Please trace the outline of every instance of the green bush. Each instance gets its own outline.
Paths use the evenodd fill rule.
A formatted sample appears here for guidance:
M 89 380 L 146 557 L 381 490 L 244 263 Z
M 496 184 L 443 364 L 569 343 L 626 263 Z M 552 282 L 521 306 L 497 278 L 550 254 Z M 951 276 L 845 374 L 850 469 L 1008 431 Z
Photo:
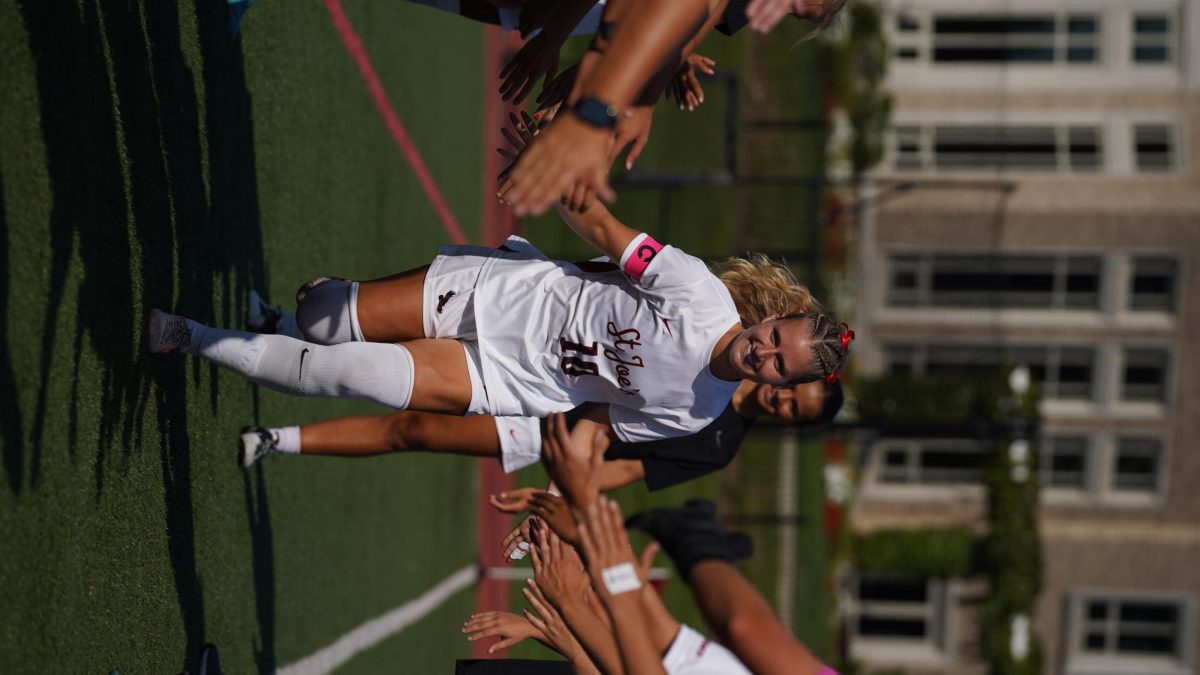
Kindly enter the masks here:
M 970 576 L 974 572 L 977 546 L 976 536 L 967 527 L 960 528 L 905 530 L 882 530 L 857 537 L 855 544 L 859 569 L 865 572 L 911 575 L 939 578 L 960 577 Z

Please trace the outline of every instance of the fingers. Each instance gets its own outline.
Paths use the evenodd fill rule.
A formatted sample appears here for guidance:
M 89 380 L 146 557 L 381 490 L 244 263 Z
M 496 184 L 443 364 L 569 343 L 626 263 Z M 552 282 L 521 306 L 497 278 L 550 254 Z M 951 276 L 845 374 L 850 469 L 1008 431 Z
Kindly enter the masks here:
M 650 570 L 652 569 L 654 560 L 660 549 L 660 545 L 653 541 L 644 548 L 638 559 L 638 566 L 640 570 L 640 575 L 643 579 L 648 578 Z
M 635 138 L 631 147 L 626 156 L 625 167 L 627 171 L 631 171 L 634 165 L 641 155 L 649 140 L 649 134 L 643 134 Z
M 529 609 L 523 609 L 522 612 L 526 619 L 538 630 L 545 635 L 548 630 L 546 623 L 538 616 L 530 611 Z M 528 597 L 527 593 L 523 588 L 523 592 Z

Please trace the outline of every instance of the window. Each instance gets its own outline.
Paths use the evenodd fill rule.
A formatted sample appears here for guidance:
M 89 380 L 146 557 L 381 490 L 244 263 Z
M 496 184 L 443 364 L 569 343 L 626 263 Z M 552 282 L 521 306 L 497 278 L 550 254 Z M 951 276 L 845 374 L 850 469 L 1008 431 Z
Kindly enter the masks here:
M 1178 272 L 1178 263 L 1174 258 L 1164 257 L 1139 257 L 1133 258 L 1129 292 L 1129 309 L 1140 310 L 1174 312 L 1175 308 L 1175 291 Z
M 1093 64 L 1098 62 L 1100 53 L 1099 18 L 1094 14 L 1057 15 L 1053 14 L 963 15 L 936 15 L 932 22 L 932 61 L 940 63 L 975 64 L 1042 64 L 1046 63 Z
M 1132 61 L 1137 64 L 1166 64 L 1174 61 L 1173 47 L 1174 43 L 1172 16 L 1160 13 L 1138 13 L 1133 16 L 1133 34 Z
M 1064 400 L 1091 400 L 1095 394 L 1093 390 L 1095 349 L 1085 346 L 1027 346 L 976 344 L 932 344 L 928 345 L 887 345 L 885 351 L 887 355 L 889 372 L 901 374 L 943 374 L 968 376 L 992 371 L 1000 367 L 1023 364 L 1029 367 L 1034 381 L 1040 387 L 1045 398 Z
M 1088 593 L 1072 594 L 1069 613 L 1071 628 L 1068 632 L 1069 648 L 1068 673 L 1092 672 L 1092 664 L 1106 664 L 1105 672 L 1169 673 L 1190 672 L 1190 642 L 1191 606 L 1185 599 L 1168 597 L 1143 597 L 1112 593 Z
M 1008 170 L 1043 172 L 1096 173 L 1103 167 L 1103 138 L 1100 127 L 1093 125 L 948 125 L 900 126 L 894 130 L 894 156 L 897 169 L 941 171 L 985 171 Z
M 855 634 L 858 638 L 916 643 L 940 644 L 944 587 L 941 582 L 920 577 L 904 577 L 865 575 L 857 580 L 857 602 L 852 620 Z
M 1087 436 L 1067 435 L 1045 437 L 1040 446 L 1039 474 L 1041 483 L 1044 487 L 1085 490 L 1088 486 L 1089 454 L 1089 440 Z
M 880 482 L 891 484 L 949 485 L 976 484 L 981 483 L 983 463 L 987 456 L 981 445 L 969 440 L 931 440 L 927 441 L 904 442 L 894 441 L 884 443 L 881 448 Z
M 892 255 L 889 260 L 890 267 L 888 305 L 903 307 L 1066 309 L 1098 310 L 1100 306 L 1100 289 L 1103 265 L 1102 259 L 1096 256 Z
M 1164 125 L 1135 125 L 1134 130 L 1135 153 L 1137 169 L 1143 172 L 1162 172 L 1169 171 L 1175 168 L 1174 138 L 1172 126 Z
M 1138 437 L 1122 437 L 1117 440 L 1112 476 L 1114 490 L 1130 492 L 1158 492 L 1162 448 L 1160 440 L 1154 438 Z
M 1168 350 L 1160 348 L 1126 348 L 1123 353 L 1123 373 L 1121 391 L 1121 399 L 1127 401 L 1135 401 L 1166 402 L 1169 359 Z

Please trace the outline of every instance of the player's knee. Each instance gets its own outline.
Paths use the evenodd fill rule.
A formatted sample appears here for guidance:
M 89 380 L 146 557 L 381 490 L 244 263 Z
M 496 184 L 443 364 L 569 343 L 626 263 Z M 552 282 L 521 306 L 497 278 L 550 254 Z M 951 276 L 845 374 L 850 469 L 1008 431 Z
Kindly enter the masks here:
M 425 447 L 425 438 L 431 423 L 428 417 L 419 413 L 401 412 L 389 416 L 387 434 L 389 448 L 393 451 L 406 451 Z
M 353 317 L 350 306 L 352 294 L 352 282 L 340 279 L 327 277 L 319 277 L 303 285 L 297 295 L 296 324 L 307 340 L 319 344 L 334 344 L 353 341 L 355 332 L 352 323 Z

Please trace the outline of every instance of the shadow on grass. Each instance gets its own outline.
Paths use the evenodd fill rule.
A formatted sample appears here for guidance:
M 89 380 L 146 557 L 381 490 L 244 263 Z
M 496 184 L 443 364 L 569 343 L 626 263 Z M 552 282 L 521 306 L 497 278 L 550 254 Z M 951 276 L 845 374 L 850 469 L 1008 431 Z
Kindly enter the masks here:
M 191 450 L 188 422 L 189 396 L 200 395 L 215 412 L 218 393 L 214 365 L 206 392 L 188 384 L 187 364 L 199 375 L 200 362 L 177 357 L 142 357 L 143 314 L 150 307 L 174 308 L 206 324 L 237 325 L 249 287 L 265 288 L 249 94 L 246 89 L 240 47 L 226 38 L 224 2 L 196 2 L 195 15 L 181 17 L 174 2 L 131 3 L 124 0 L 42 0 L 20 4 L 36 67 L 41 119 L 52 199 L 49 229 L 51 258 L 38 373 L 39 381 L 28 446 L 28 487 L 36 489 L 41 479 L 43 453 L 62 449 L 45 445 L 65 425 L 67 454 L 74 463 L 94 439 L 94 492 L 99 503 L 109 471 L 125 469 L 147 435 L 159 443 L 168 549 L 186 640 L 181 664 L 192 669 L 205 639 L 204 595 L 197 569 Z M 269 520 L 262 474 L 258 474 L 259 511 L 248 510 L 254 541 L 254 577 L 263 643 L 259 665 L 274 664 L 274 589 Z M 7 409 L 0 421 L 5 443 L 4 460 L 13 493 L 19 493 L 25 480 L 23 446 L 10 444 L 10 437 L 21 438 L 21 417 L 11 419 Z M 199 73 L 186 61 L 181 24 L 196 25 L 199 48 Z M 0 357 L 0 396 L 11 381 L 6 342 Z M 69 392 L 64 400 L 50 392 L 69 376 Z M 80 428 L 94 411 L 98 409 L 98 428 Z M 67 357 L 55 348 L 65 337 L 73 344 Z M 60 337 L 60 323 L 74 327 L 73 335 Z M 152 401 L 156 412 L 152 422 L 146 419 Z
M 15 373 L 11 353 L 7 319 L 10 294 L 10 277 L 12 266 L 9 247 L 10 238 L 4 188 L 3 172 L 0 172 L 0 402 L 0 441 L 3 445 L 3 464 L 10 489 L 14 494 L 19 494 L 24 478 L 24 434 Z

